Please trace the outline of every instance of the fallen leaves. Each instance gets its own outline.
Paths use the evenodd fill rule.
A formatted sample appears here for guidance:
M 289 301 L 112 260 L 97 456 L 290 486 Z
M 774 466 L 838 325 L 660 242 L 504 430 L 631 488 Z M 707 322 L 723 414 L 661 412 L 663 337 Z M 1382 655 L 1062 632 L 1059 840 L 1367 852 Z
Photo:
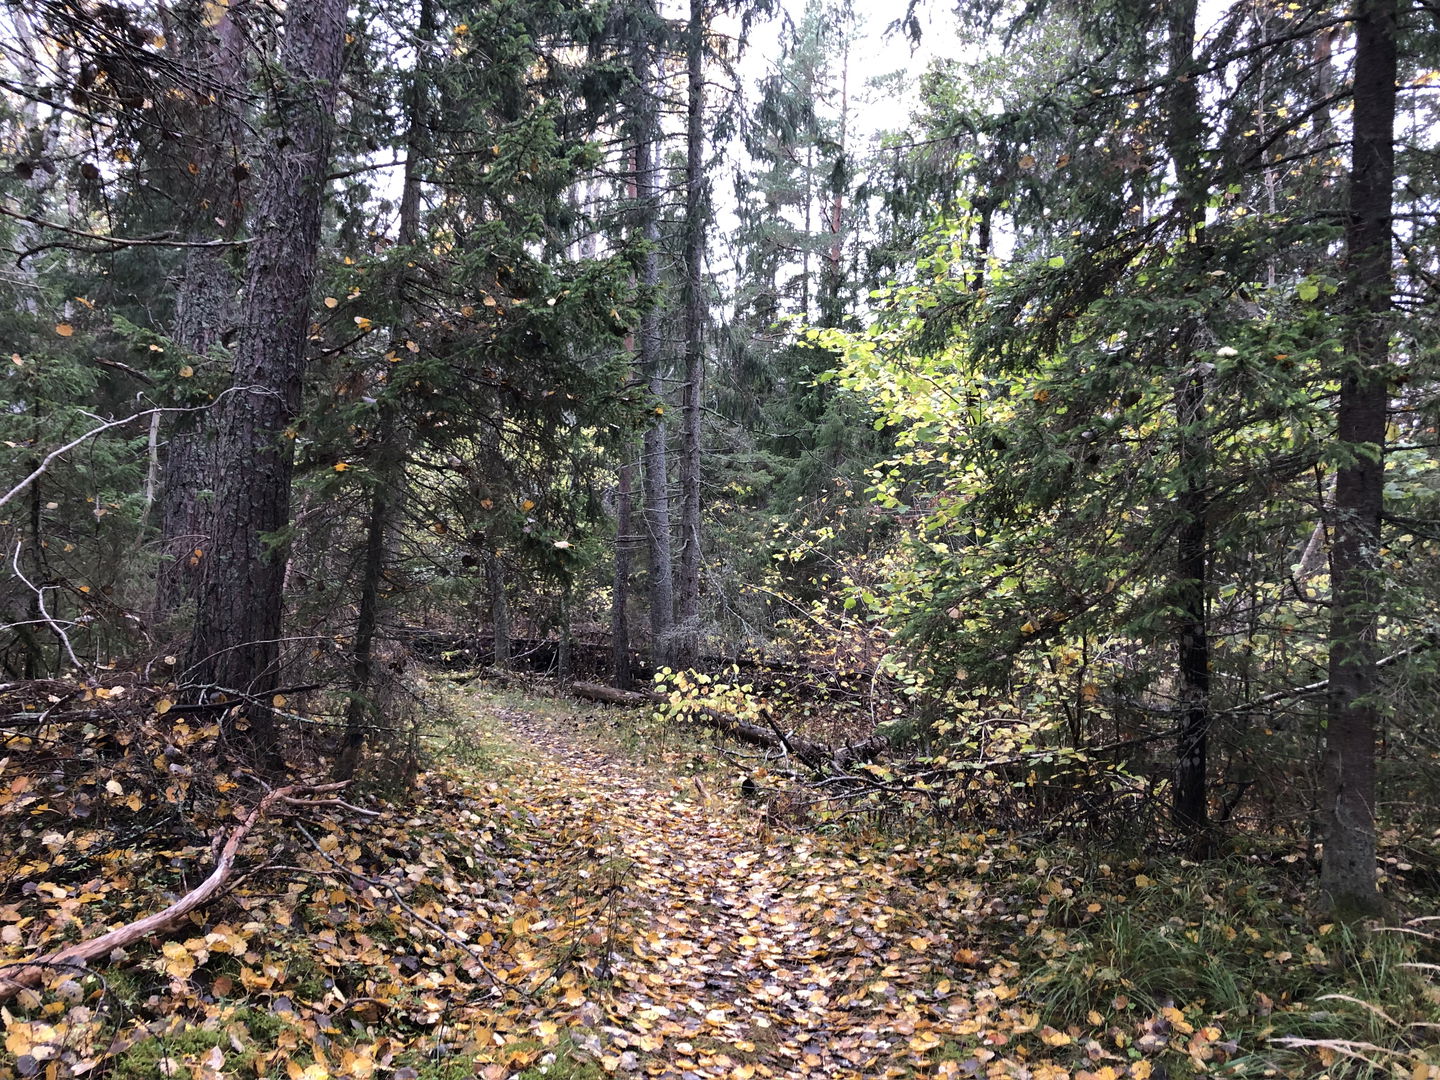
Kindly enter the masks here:
M 570 714 L 557 719 L 480 702 L 500 765 L 483 774 L 456 767 L 422 774 L 412 798 L 370 821 L 329 812 L 259 830 L 245 849 L 252 878 L 165 940 L 139 944 L 100 974 L 66 971 L 3 1013 L 6 1059 L 0 1078 L 87 1075 L 105 1061 L 125 1060 L 131 1076 L 414 1079 L 437 1067 L 494 1080 L 539 1076 L 565 1062 L 607 1075 L 712 1080 L 939 1077 L 1047 1080 L 1132 1080 L 1215 1071 L 1241 1052 L 1230 1024 L 1190 1000 L 1144 1005 L 1128 972 L 1087 955 L 1075 928 L 1168 897 L 1174 881 L 1148 864 L 1079 869 L 988 832 L 909 839 L 871 835 L 772 834 L 723 798 L 686 801 L 688 789 L 586 743 Z M 69 699 L 88 710 L 131 710 L 136 725 L 93 736 L 130 741 L 70 745 L 59 731 L 36 723 L 1 763 L 80 754 L 61 791 L 42 769 L 0 774 L 0 820 L 22 825 L 0 871 L 19 887 L 0 896 L 0 963 L 35 955 L 56 941 L 130 918 L 207 863 L 208 834 L 165 834 L 181 808 L 217 831 L 248 801 L 228 777 L 201 782 L 193 766 L 214 748 L 215 726 L 181 715 L 169 691 L 116 685 L 44 688 L 34 713 Z M 1089 995 L 1066 1011 L 1040 1004 L 1068 963 Z M 1304 953 L 1243 926 L 1235 937 L 1280 972 L 1280 953 Z M 1277 989 L 1252 995 L 1250 1009 L 1259 1018 L 1296 1007 Z M 115 822 L 141 826 L 129 847 L 113 843 Z M 1164 933 L 1200 933 L 1181 922 Z

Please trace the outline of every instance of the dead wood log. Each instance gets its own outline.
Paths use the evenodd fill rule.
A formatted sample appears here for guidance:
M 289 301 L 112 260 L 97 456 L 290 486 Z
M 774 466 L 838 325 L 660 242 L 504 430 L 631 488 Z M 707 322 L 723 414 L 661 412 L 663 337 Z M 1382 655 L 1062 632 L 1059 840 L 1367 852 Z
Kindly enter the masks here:
M 760 726 L 711 707 L 688 705 L 680 715 L 684 717 L 694 717 L 741 742 L 767 749 L 787 752 L 812 771 L 822 775 L 831 771 L 844 773 L 855 762 L 874 760 L 888 747 L 888 741 L 880 736 L 835 748 L 781 730 L 767 711 L 763 712 L 769 726 Z M 575 682 L 570 689 L 577 697 L 602 703 L 634 707 L 666 703 L 668 699 L 661 695 L 646 691 L 628 691 L 593 683 Z
M 571 692 L 580 698 L 607 704 L 635 707 L 665 702 L 665 698 L 652 692 L 623 690 L 600 684 L 576 681 L 571 684 Z
M 58 967 L 82 967 L 151 935 L 170 931 L 187 915 L 216 896 L 231 876 L 241 844 L 267 812 L 278 803 L 285 805 L 307 805 L 306 797 L 333 792 L 347 786 L 348 781 L 314 785 L 288 785 L 268 792 L 224 841 L 211 874 L 197 886 L 164 909 L 95 937 L 27 961 L 19 961 L 11 971 L 0 973 L 0 1002 L 7 1001 L 24 989 L 38 986 L 47 973 Z M 335 805 L 339 800 L 329 799 L 312 805 Z

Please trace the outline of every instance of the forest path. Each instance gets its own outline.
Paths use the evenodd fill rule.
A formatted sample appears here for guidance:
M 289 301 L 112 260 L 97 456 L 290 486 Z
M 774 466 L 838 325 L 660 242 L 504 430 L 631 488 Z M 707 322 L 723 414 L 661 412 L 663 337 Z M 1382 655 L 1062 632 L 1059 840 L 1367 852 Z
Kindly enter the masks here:
M 978 882 L 896 840 L 879 847 L 798 834 L 769 836 L 749 811 L 722 800 L 701 802 L 690 782 L 672 781 L 585 738 L 575 717 L 498 708 L 490 714 L 524 760 L 506 784 L 532 817 L 534 842 L 548 848 L 531 860 L 525 892 L 539 900 L 538 925 L 570 926 L 574 964 L 586 977 L 573 981 L 546 1036 L 567 1038 L 611 1074 L 681 1078 L 985 1076 L 1002 1063 L 1000 1047 L 1036 1024 L 1016 1006 L 1013 963 L 974 945 L 974 928 L 989 903 Z

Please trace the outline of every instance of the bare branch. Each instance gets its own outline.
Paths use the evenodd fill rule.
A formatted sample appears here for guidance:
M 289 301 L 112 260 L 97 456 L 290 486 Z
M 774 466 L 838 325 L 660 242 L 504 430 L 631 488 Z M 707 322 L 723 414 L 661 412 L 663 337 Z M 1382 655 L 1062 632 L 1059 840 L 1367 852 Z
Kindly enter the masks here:
M 0 508 L 25 491 L 36 480 L 47 471 L 52 462 L 90 439 L 111 429 L 124 426 L 142 418 L 165 413 L 188 413 L 204 411 L 214 407 L 227 395 L 234 392 L 273 393 L 268 388 L 257 386 L 232 387 L 223 392 L 212 402 L 204 406 L 188 407 L 163 407 L 145 410 L 121 419 L 104 422 L 50 453 L 42 460 L 39 466 L 0 499 Z

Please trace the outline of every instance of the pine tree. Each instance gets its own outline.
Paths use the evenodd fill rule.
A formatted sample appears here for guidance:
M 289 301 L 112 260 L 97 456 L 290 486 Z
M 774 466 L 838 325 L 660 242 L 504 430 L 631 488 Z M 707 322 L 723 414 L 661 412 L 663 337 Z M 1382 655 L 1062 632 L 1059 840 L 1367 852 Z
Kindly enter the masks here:
M 344 45 L 346 5 L 338 0 L 319 0 L 289 10 L 274 110 L 274 133 L 265 149 L 257 180 L 255 236 L 249 247 L 234 364 L 234 392 L 227 398 L 218 423 L 216 461 L 223 470 L 217 480 L 209 550 L 205 553 L 193 635 L 188 649 L 187 678 L 194 685 L 267 698 L 279 675 L 285 554 L 294 458 L 288 430 L 298 417 L 310 316 L 310 296 L 319 244 L 324 183 L 330 160 L 330 128 Z M 275 750 L 269 711 L 263 708 L 250 711 L 250 740 L 266 755 Z

